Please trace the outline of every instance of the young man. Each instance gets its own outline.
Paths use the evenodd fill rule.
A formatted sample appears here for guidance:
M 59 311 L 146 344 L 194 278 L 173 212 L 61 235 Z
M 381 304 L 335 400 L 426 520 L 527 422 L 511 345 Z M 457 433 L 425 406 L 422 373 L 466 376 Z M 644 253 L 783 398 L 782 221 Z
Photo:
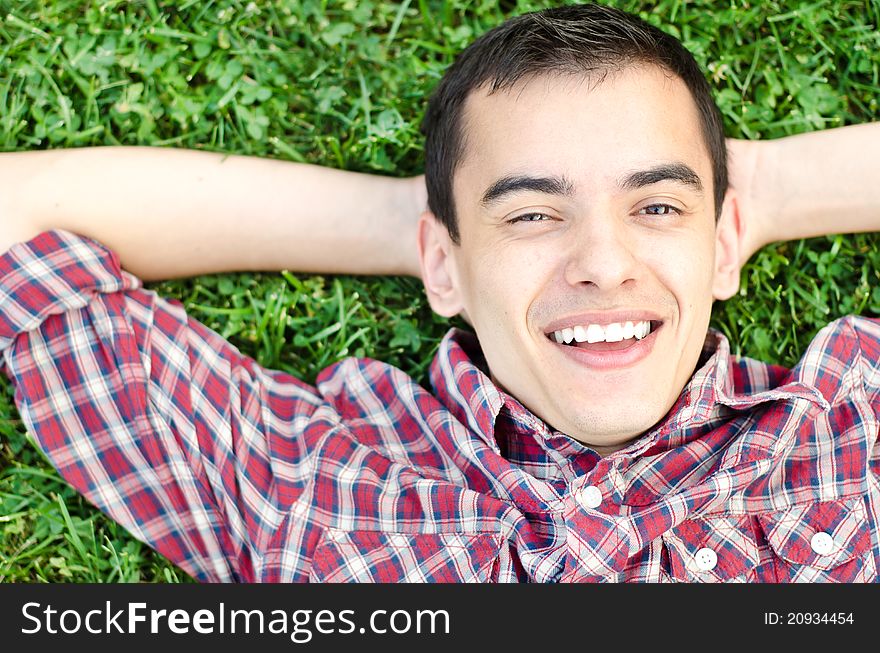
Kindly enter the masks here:
M 874 124 L 762 144 L 734 143 L 734 191 L 728 191 L 725 143 L 717 113 L 697 64 L 676 40 L 619 11 L 586 4 L 521 16 L 486 34 L 460 56 L 431 100 L 426 121 L 428 211 L 413 225 L 420 180 L 396 181 L 233 157 L 123 149 L 19 154 L 4 208 L 0 266 L 0 349 L 23 419 L 66 479 L 119 522 L 198 579 L 217 581 L 875 581 L 880 517 L 877 442 L 880 396 L 880 325 L 853 317 L 828 325 L 792 371 L 731 357 L 725 337 L 707 330 L 711 303 L 736 291 L 741 261 L 771 240 L 876 228 L 880 194 L 872 181 L 880 137 Z M 141 289 L 139 279 L 243 269 L 294 268 L 309 271 L 417 273 L 413 242 L 418 241 L 418 269 L 435 312 L 465 316 L 476 336 L 454 330 L 444 339 L 431 370 L 432 392 L 380 361 L 347 359 L 321 373 L 315 388 L 257 365 L 171 303 Z M 288 193 L 245 234 L 238 228 L 251 194 L 261 188 Z M 210 233 L 191 217 L 205 193 L 222 198 Z M 99 173 L 109 192 L 100 204 L 76 191 L 82 180 Z M 162 191 L 132 206 L 132 183 L 145 183 Z M 285 200 L 295 200 L 301 215 L 288 220 Z

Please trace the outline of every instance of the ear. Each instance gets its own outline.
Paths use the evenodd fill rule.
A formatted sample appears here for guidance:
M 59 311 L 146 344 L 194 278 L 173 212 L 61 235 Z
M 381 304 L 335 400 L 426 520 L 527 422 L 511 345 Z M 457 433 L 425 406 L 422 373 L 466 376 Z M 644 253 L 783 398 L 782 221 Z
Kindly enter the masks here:
M 725 196 L 720 217 L 716 226 L 715 249 L 715 265 L 713 281 L 713 295 L 715 299 L 724 300 L 730 298 L 738 291 L 740 283 L 740 252 L 743 240 L 743 225 L 738 206 L 736 193 L 733 189 L 729 189 Z
M 429 303 L 434 312 L 445 317 L 451 317 L 462 312 L 463 307 L 453 256 L 454 248 L 458 247 L 452 240 L 445 226 L 428 210 L 421 214 L 418 227 L 418 251 L 420 263 L 421 275 Z

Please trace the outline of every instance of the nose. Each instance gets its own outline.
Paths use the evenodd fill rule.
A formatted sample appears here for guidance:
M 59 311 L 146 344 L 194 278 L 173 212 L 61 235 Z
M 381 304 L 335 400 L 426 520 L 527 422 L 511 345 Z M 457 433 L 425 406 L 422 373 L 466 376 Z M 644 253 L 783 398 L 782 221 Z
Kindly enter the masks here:
M 568 236 L 565 264 L 565 277 L 567 282 L 574 286 L 591 286 L 602 291 L 610 291 L 636 279 L 637 273 L 637 261 L 634 250 L 635 243 L 625 224 L 611 213 L 604 210 L 601 214 L 592 214 L 582 216 L 570 231 Z

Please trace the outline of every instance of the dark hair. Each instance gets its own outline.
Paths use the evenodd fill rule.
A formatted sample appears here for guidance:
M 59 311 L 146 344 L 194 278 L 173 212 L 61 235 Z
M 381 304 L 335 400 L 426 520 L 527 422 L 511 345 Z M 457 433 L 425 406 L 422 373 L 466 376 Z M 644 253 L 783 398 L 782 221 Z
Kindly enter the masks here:
M 472 91 L 485 86 L 491 92 L 507 89 L 523 79 L 543 74 L 577 74 L 601 77 L 609 72 L 640 64 L 656 65 L 681 78 L 691 93 L 699 112 L 702 133 L 712 161 L 716 220 L 728 185 L 725 141 L 721 117 L 702 71 L 689 51 L 676 39 L 631 14 L 594 4 L 561 7 L 520 15 L 487 32 L 462 51 L 442 79 L 430 98 L 422 128 L 425 134 L 425 169 L 429 208 L 446 227 L 453 241 L 459 243 L 459 236 L 453 192 L 453 176 L 463 155 L 464 145 L 462 117 L 465 100 Z

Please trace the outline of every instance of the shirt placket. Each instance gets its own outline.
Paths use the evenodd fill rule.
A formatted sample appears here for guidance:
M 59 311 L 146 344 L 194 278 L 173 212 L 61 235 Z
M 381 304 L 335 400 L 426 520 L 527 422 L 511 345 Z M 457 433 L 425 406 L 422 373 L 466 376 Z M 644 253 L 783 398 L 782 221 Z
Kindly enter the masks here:
M 587 473 L 572 480 L 569 492 L 565 499 L 566 537 L 567 554 L 566 565 L 561 580 L 566 582 L 614 581 L 620 577 L 633 550 L 636 540 L 630 517 L 622 509 L 622 494 L 616 469 L 604 461 Z

